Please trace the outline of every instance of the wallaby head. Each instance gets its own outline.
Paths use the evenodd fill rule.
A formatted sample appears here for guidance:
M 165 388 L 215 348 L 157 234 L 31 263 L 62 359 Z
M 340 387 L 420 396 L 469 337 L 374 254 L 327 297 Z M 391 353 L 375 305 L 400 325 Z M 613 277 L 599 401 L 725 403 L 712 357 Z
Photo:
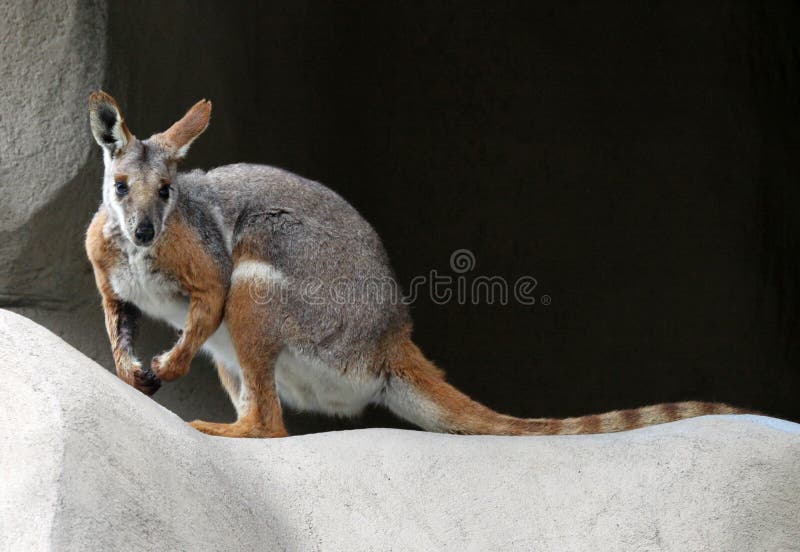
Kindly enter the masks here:
M 178 190 L 171 185 L 177 171 L 177 162 L 184 158 L 191 144 L 208 127 L 211 111 L 211 102 L 202 100 L 195 104 L 183 117 L 164 132 L 158 133 L 145 140 L 139 140 L 129 131 L 117 102 L 105 92 L 98 91 L 91 94 L 89 100 L 91 129 L 95 139 L 103 149 L 105 167 L 103 185 L 103 201 L 117 218 L 124 235 L 137 247 L 147 247 L 153 244 L 162 230 L 167 217 L 175 205 Z

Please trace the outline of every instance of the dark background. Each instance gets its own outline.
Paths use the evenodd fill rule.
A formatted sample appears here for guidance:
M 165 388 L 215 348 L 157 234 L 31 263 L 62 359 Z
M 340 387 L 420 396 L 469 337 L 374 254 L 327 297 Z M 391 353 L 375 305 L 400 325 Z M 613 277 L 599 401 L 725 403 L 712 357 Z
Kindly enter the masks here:
M 207 168 L 240 160 L 276 165 L 326 183 L 350 201 L 379 230 L 401 282 L 436 269 L 447 275 L 452 251 L 467 248 L 477 257 L 477 267 L 467 275 L 534 276 L 539 283 L 535 294 L 551 296 L 551 305 L 438 305 L 424 296 L 413 305 L 416 341 L 458 387 L 495 409 L 520 416 L 567 416 L 684 398 L 722 401 L 800 420 L 798 244 L 800 221 L 798 214 L 798 9 L 793 3 L 665 2 L 410 3 L 336 2 L 116 2 L 110 3 L 108 91 L 117 96 L 132 132 L 142 137 L 164 129 L 200 97 L 215 102 L 211 127 L 196 143 L 185 166 Z M 289 415 L 293 432 L 397 423 L 388 415 L 373 410 L 360 420 L 348 421 Z M 210 369 L 202 377 L 202 385 L 215 385 Z M 191 419 L 207 404 L 180 413 Z M 220 389 L 213 400 L 227 401 Z

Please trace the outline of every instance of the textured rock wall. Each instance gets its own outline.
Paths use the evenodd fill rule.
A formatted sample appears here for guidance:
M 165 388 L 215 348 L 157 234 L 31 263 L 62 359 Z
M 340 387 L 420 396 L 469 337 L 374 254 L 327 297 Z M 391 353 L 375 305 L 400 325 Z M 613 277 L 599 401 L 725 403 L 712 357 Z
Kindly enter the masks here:
M 98 201 L 101 159 L 86 125 L 85 95 L 100 84 L 118 97 L 134 132 L 143 136 L 162 129 L 201 96 L 214 100 L 213 124 L 192 150 L 186 167 L 252 161 L 278 165 L 327 183 L 350 200 L 379 229 L 403 284 L 433 269 L 450 274 L 448 260 L 455 249 L 470 248 L 477 260 L 471 275 L 534 276 L 551 306 L 437 304 L 424 298 L 413 306 L 418 342 L 458 386 L 496 409 L 520 416 L 570 415 L 655 402 L 688 399 L 721 400 L 800 420 L 800 266 L 799 167 L 796 44 L 800 31 L 798 7 L 778 0 L 767 11 L 755 3 L 631 5 L 598 2 L 576 7 L 559 3 L 382 3 L 154 1 L 135 2 L 7 2 L 0 23 L 0 302 L 43 323 L 106 367 L 111 364 L 91 274 L 82 252 L 82 233 Z M 164 387 L 155 398 L 185 418 L 225 419 L 233 414 L 211 370 L 200 361 L 188 378 Z M 395 423 L 373 412 L 362 423 L 289 416 L 292 431 Z M 139 341 L 142 358 L 159 351 L 174 335 L 150 324 Z
M 85 291 L 76 295 L 74 287 L 85 271 L 74 248 L 87 208 L 98 200 L 86 194 L 83 184 L 99 174 L 94 158 L 92 145 L 85 139 L 86 124 L 85 99 L 88 90 L 102 82 L 106 58 L 106 15 L 104 3 L 84 0 L 46 2 L 5 2 L 0 26 L 3 43 L 0 52 L 0 195 L 0 302 L 6 306 L 39 309 L 56 312 L 73 308 L 85 300 Z

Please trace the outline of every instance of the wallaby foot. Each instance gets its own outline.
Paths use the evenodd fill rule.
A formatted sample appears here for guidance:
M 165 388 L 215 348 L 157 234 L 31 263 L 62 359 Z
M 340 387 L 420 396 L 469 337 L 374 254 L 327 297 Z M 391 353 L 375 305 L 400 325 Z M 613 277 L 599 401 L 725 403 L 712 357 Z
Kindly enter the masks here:
M 238 438 L 265 438 L 284 437 L 288 436 L 287 432 L 282 428 L 269 428 L 262 425 L 246 422 L 242 420 L 230 424 L 209 422 L 198 420 L 189 423 L 194 428 L 201 432 L 209 435 Z

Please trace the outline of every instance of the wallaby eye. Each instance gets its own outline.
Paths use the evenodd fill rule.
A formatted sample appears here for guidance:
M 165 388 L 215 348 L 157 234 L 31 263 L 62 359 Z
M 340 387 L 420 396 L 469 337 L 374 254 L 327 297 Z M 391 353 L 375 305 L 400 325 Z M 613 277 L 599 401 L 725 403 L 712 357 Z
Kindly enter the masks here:
M 169 198 L 170 194 L 170 184 L 169 186 L 168 184 L 161 187 L 160 187 L 158 192 L 159 196 L 160 197 L 165 200 Z
M 126 182 L 121 180 L 115 181 L 115 186 L 116 194 L 120 197 L 124 196 L 129 192 L 129 188 Z

